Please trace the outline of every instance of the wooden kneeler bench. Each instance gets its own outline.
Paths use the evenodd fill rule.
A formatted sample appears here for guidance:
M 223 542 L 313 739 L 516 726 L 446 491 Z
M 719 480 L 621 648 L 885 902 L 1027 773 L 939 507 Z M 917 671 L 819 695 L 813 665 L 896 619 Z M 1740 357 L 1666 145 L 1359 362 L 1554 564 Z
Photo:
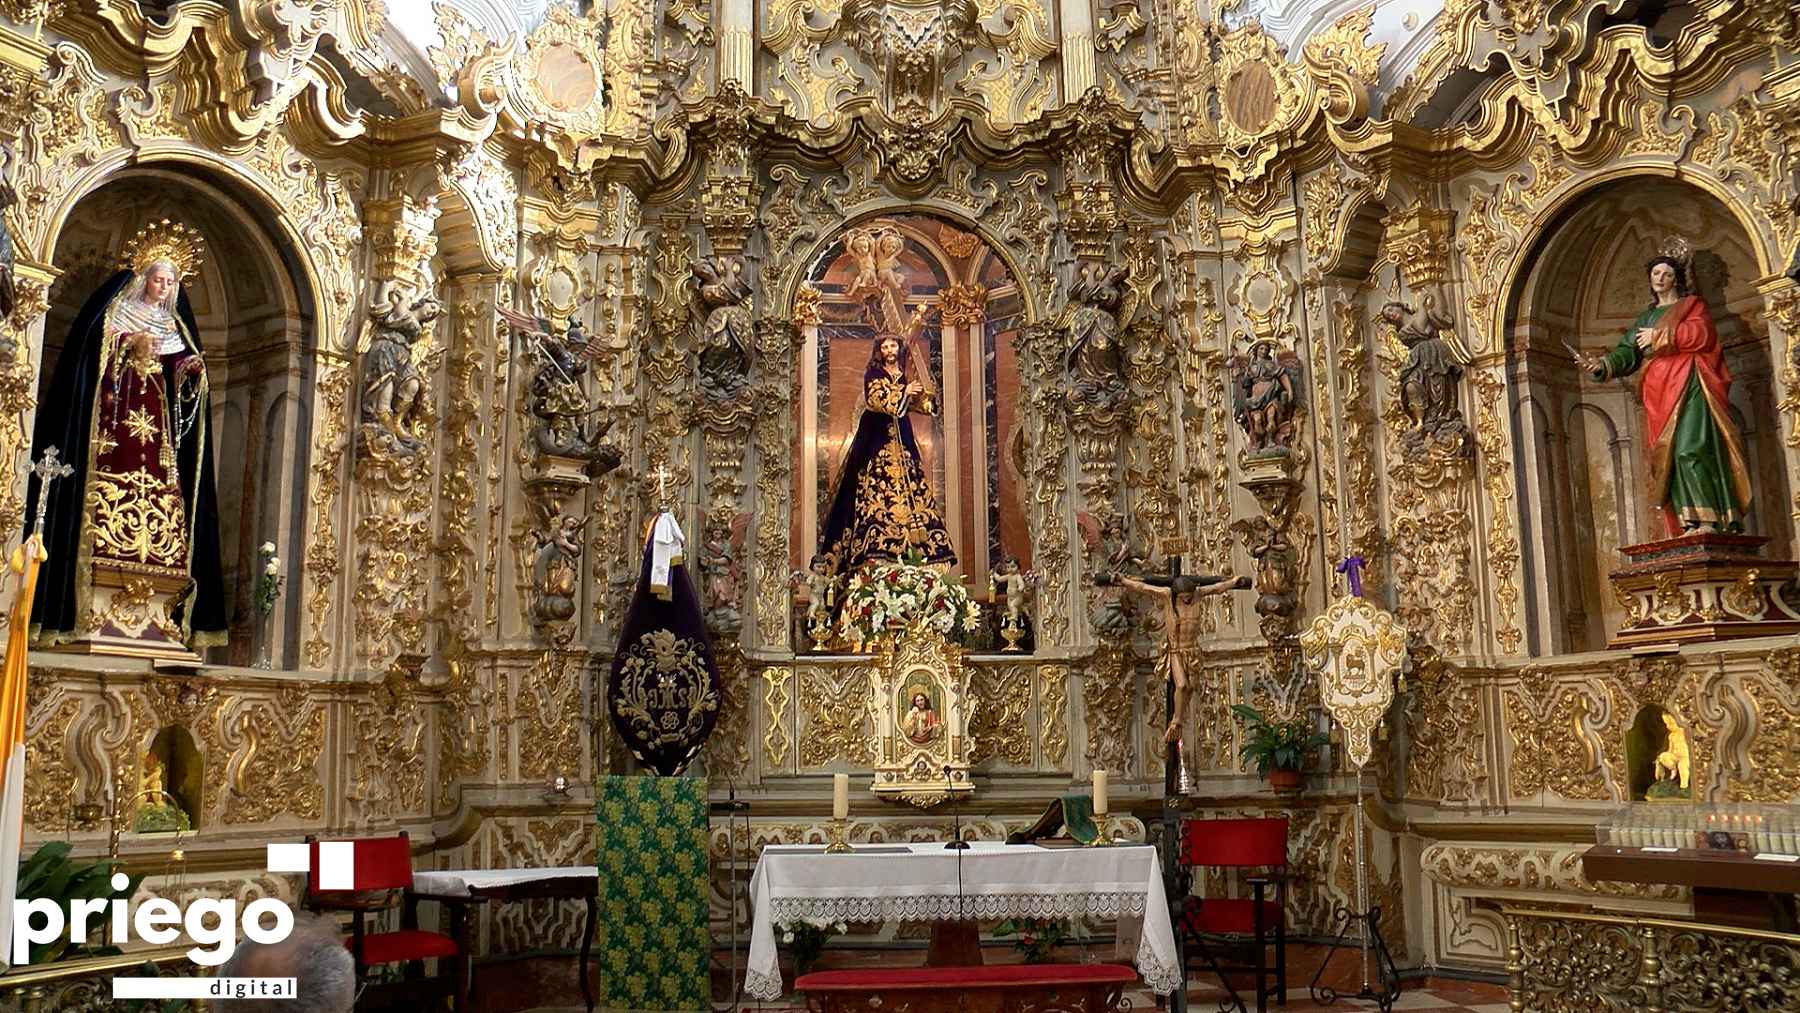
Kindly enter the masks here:
M 1138 979 L 1135 971 L 1129 966 L 1110 964 L 1027 964 L 990 966 L 904 968 L 813 972 L 797 979 L 794 989 L 804 996 L 812 1013 L 981 1013 L 1031 1013 L 1052 1010 L 1062 1013 L 1116 1013 L 1125 987 Z

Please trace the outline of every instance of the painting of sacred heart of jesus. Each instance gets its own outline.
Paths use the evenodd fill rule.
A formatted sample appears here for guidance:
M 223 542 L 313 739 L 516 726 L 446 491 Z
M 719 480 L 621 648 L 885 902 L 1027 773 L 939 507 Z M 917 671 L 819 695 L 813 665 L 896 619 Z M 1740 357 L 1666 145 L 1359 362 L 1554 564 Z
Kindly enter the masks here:
M 976 702 L 969 692 L 969 671 L 964 667 L 961 649 L 945 641 L 941 634 L 914 627 L 898 638 L 882 638 L 869 676 L 877 739 L 875 779 L 870 789 L 880 797 L 906 801 L 925 809 L 974 791 L 969 772 L 971 742 L 968 733 Z

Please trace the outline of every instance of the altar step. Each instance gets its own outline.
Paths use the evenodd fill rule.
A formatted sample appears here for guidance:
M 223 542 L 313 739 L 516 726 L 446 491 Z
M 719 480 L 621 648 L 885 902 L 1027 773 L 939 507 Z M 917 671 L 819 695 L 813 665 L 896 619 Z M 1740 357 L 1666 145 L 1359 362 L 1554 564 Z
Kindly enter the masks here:
M 575 957 L 533 957 L 479 965 L 474 1013 L 585 1013 L 579 997 Z M 1394 1009 L 1406 1013 L 1510 1013 L 1502 984 L 1443 978 L 1408 979 Z M 1325 946 L 1312 943 L 1289 944 L 1290 985 L 1286 1007 L 1270 1006 L 1286 1013 L 1306 1013 L 1374 1008 L 1375 1003 L 1343 999 L 1330 1006 L 1315 1005 L 1305 987 L 1325 953 Z M 819 966 L 823 969 L 845 969 L 887 966 L 917 966 L 923 959 L 922 948 L 842 948 L 826 949 Z M 1335 953 L 1325 983 L 1351 994 L 1358 990 L 1358 961 L 1353 949 Z M 1190 1011 L 1211 1011 L 1226 994 L 1212 974 L 1190 978 L 1188 995 Z M 713 962 L 713 988 L 715 1005 L 730 1003 L 729 954 L 715 951 Z M 778 1002 L 762 1003 L 746 998 L 740 1008 L 768 1013 L 806 1013 L 803 1003 L 791 995 Z M 1124 993 L 1137 1013 L 1168 1008 L 1148 990 L 1138 986 Z M 986 945 L 982 959 L 994 964 L 1019 962 L 1019 955 L 1008 946 Z M 1066 960 L 1083 960 L 1080 946 L 1069 946 L 1059 957 Z M 1101 949 L 1111 954 L 1110 938 Z

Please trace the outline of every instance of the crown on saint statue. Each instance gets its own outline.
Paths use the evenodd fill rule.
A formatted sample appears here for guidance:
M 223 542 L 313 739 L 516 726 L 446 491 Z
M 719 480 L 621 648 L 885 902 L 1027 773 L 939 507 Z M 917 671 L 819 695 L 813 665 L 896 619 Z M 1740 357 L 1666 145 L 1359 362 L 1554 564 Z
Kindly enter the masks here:
M 140 273 L 156 260 L 166 260 L 175 265 L 178 280 L 184 283 L 197 274 L 203 260 L 204 240 L 198 231 L 165 218 L 147 225 L 125 245 L 119 267 Z
M 1671 258 L 1681 265 L 1684 270 L 1690 268 L 1693 255 L 1692 244 L 1688 238 L 1676 235 L 1672 235 L 1665 239 L 1658 251 L 1660 255 Z

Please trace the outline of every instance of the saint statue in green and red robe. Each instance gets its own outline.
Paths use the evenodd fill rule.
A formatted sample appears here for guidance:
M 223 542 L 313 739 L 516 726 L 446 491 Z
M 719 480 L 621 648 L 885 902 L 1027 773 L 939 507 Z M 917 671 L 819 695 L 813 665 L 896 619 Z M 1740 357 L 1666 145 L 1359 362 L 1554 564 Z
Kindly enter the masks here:
M 1704 300 L 1688 290 L 1685 267 L 1675 258 L 1660 255 L 1646 266 L 1653 300 L 1614 349 L 1602 356 L 1582 356 L 1582 365 L 1599 380 L 1641 373 L 1640 393 L 1646 416 L 1648 492 L 1663 514 L 1671 538 L 1690 532 L 1740 530 L 1751 501 L 1751 486 L 1742 436 L 1729 416 L 1727 396 L 1731 378 L 1723 357 L 1720 339 Z

